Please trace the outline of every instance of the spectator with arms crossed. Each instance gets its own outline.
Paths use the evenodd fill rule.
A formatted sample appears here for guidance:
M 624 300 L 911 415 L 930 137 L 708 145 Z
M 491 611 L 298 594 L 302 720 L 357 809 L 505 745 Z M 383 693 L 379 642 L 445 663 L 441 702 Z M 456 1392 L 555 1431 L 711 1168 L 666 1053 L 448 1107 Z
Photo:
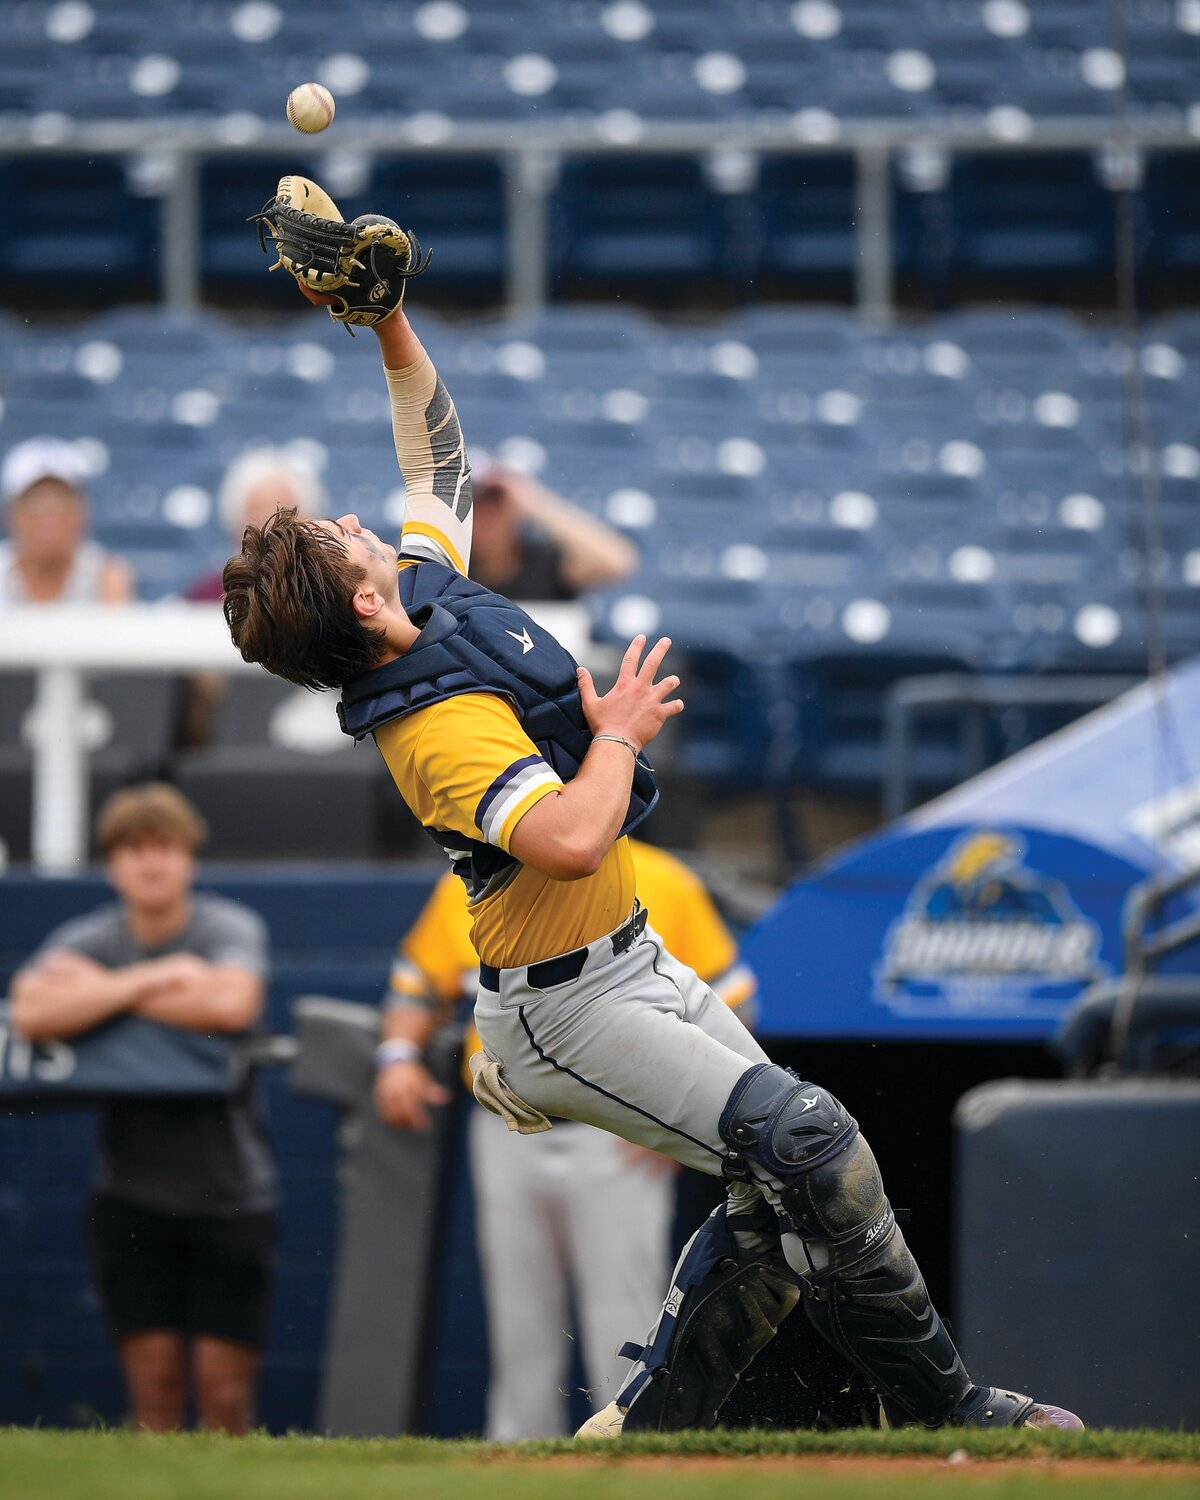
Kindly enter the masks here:
M 100 1152 L 88 1226 L 97 1290 L 121 1356 L 134 1426 L 151 1432 L 177 1429 L 184 1421 L 190 1375 L 199 1421 L 203 1428 L 240 1434 L 253 1424 L 255 1386 L 271 1279 L 276 1191 L 274 1166 L 249 1082 L 230 1097 L 121 1097 L 101 1105 Z M 12 1018 L 16 1029 L 31 1040 L 71 1039 L 124 1015 L 190 1031 L 235 1035 L 250 1031 L 262 1011 L 267 955 L 266 933 L 260 918 L 233 902 L 192 890 L 204 824 L 189 803 L 170 786 L 153 784 L 117 792 L 101 809 L 96 829 L 117 902 L 58 927 L 13 981 Z

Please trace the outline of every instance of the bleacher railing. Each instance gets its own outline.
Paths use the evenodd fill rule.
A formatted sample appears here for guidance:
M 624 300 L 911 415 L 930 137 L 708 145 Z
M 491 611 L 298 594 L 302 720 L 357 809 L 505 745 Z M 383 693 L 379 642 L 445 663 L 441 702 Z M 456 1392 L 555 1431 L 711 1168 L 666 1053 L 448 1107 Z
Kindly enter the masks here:
M 232 643 L 220 608 L 216 604 L 163 603 L 119 606 L 7 606 L 0 614 L 0 671 L 33 671 L 36 676 L 35 704 L 27 729 L 33 755 L 32 864 L 45 873 L 78 873 L 86 863 L 90 814 L 84 680 L 88 671 L 164 673 L 248 673 L 262 670 L 243 661 Z M 585 610 L 574 604 L 536 604 L 529 607 L 532 615 L 577 657 L 592 666 L 608 665 L 610 654 L 591 647 Z M 331 693 L 328 712 L 335 712 Z
M 161 297 L 168 306 L 187 309 L 199 304 L 201 283 L 199 163 L 204 159 L 273 153 L 311 156 L 359 154 L 372 157 L 479 155 L 505 163 L 508 219 L 507 310 L 514 315 L 538 310 L 548 300 L 549 276 L 546 211 L 557 164 L 565 158 L 601 155 L 675 155 L 692 157 L 731 152 L 765 155 L 850 155 L 856 166 L 854 301 L 865 323 L 887 327 L 894 311 L 891 224 L 892 166 L 899 153 L 914 147 L 932 147 L 953 155 L 997 153 L 1116 152 L 1135 182 L 1137 156 L 1148 151 L 1198 151 L 1200 140 L 1179 118 L 1135 115 L 1127 119 L 1065 118 L 1037 120 L 1026 138 L 990 131 L 983 121 L 840 120 L 835 139 L 806 134 L 803 126 L 769 121 L 640 121 L 634 138 L 616 138 L 601 119 L 566 118 L 533 122 L 432 122 L 420 116 L 381 116 L 369 126 L 340 124 L 335 138 L 305 137 L 301 144 L 289 126 L 236 118 L 233 126 L 168 117 L 158 121 L 58 121 L 50 134 L 35 122 L 0 120 L 0 156 L 126 156 L 151 152 L 166 163 L 161 209 Z

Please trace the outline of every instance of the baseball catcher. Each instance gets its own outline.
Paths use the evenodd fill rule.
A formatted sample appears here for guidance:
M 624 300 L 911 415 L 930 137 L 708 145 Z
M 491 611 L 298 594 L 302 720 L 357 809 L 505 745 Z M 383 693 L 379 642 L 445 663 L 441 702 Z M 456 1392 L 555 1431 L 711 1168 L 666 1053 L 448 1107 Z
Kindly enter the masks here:
M 520 1133 L 550 1129 L 552 1116 L 585 1121 L 726 1181 L 727 1198 L 684 1249 L 655 1328 L 626 1351 L 633 1367 L 615 1399 L 586 1426 L 591 1435 L 711 1425 L 741 1373 L 798 1308 L 822 1339 L 873 1386 L 888 1422 L 1079 1429 L 1075 1414 L 972 1379 L 934 1306 L 888 1202 L 877 1162 L 851 1114 L 827 1090 L 776 1065 L 715 991 L 667 950 L 639 896 L 628 836 L 658 801 L 657 782 L 643 751 L 682 708 L 676 675 L 658 676 L 672 642 L 635 637 L 605 694 L 550 633 L 510 601 L 467 578 L 473 521 L 469 463 L 454 403 L 400 306 L 407 280 L 425 265 L 415 239 L 378 214 L 344 223 L 327 195 L 305 178 L 287 177 L 257 220 L 309 300 L 328 302 L 335 321 L 371 327 L 380 345 L 407 505 L 399 553 L 349 514 L 317 523 L 284 511 L 245 534 L 241 553 L 224 568 L 225 615 L 242 656 L 301 686 L 340 688 L 342 728 L 356 739 L 373 738 L 402 796 L 465 884 L 480 972 L 475 1014 L 491 1085 L 481 1097 Z
M 388 318 L 401 305 L 407 280 L 427 269 L 431 254 L 424 255 L 415 234 L 401 230 L 391 218 L 369 212 L 345 223 L 335 204 L 321 187 L 303 176 L 291 175 L 280 178 L 276 193 L 251 220 L 257 224 L 260 243 L 265 251 L 267 238 L 273 241 L 278 258 L 270 269 L 285 268 L 310 292 L 330 297 L 329 316 L 352 332 L 355 326 L 373 327 Z

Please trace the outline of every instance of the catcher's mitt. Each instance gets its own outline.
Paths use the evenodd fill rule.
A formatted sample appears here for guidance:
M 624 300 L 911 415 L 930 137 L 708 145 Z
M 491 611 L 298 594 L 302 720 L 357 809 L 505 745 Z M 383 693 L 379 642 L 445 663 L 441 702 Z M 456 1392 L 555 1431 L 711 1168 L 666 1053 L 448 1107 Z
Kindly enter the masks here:
M 268 238 L 273 242 L 278 258 L 270 270 L 283 266 L 310 290 L 335 297 L 329 308 L 331 318 L 346 325 L 373 326 L 388 318 L 402 302 L 406 280 L 424 271 L 431 255 L 423 256 L 417 237 L 400 229 L 393 221 L 381 215 L 367 213 L 346 224 L 334 203 L 319 185 L 303 177 L 291 174 L 280 179 L 276 195 L 250 220 L 257 225 L 260 245 L 266 251 Z

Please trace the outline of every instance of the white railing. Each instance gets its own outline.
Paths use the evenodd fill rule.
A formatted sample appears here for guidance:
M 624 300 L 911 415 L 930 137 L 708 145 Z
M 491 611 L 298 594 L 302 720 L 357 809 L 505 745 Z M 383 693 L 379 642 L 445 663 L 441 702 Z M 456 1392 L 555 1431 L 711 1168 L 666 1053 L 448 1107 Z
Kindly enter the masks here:
M 244 662 L 232 644 L 219 606 L 168 602 L 111 607 L 78 605 L 9 607 L 0 611 L 0 671 L 32 671 L 36 676 L 35 705 L 26 730 L 33 756 L 32 863 L 48 873 L 76 873 L 86 860 L 90 812 L 88 762 L 84 715 L 85 677 L 89 671 L 156 674 L 207 671 L 230 673 L 260 671 Z M 577 658 L 599 666 L 609 659 L 591 646 L 586 611 L 573 604 L 533 604 L 528 611 Z
M 201 301 L 199 160 L 272 153 L 302 161 L 329 153 L 379 157 L 476 155 L 502 159 L 506 170 L 508 230 L 507 307 L 510 314 L 534 311 L 547 301 L 549 277 L 546 208 L 560 160 L 584 155 L 661 154 L 692 156 L 731 151 L 761 155 L 851 155 L 856 163 L 855 252 L 855 301 L 865 322 L 885 327 L 892 318 L 891 163 L 898 153 L 912 147 L 934 147 L 953 154 L 1079 150 L 1133 155 L 1150 150 L 1199 150 L 1200 140 L 1176 115 L 1137 114 L 1127 119 L 1065 118 L 1034 121 L 1029 135 L 1015 139 L 988 129 L 983 119 L 870 120 L 837 122 L 835 138 L 806 135 L 803 113 L 796 120 L 642 121 L 615 137 L 602 118 L 456 122 L 427 116 L 380 116 L 369 123 L 339 123 L 336 135 L 300 140 L 288 125 L 236 116 L 229 122 L 164 118 L 158 121 L 74 121 L 55 115 L 50 128 L 36 120 L 0 119 L 0 155 L 124 156 L 150 152 L 162 161 L 161 293 L 168 306 L 190 309 Z M 263 183 L 264 200 L 275 185 Z

